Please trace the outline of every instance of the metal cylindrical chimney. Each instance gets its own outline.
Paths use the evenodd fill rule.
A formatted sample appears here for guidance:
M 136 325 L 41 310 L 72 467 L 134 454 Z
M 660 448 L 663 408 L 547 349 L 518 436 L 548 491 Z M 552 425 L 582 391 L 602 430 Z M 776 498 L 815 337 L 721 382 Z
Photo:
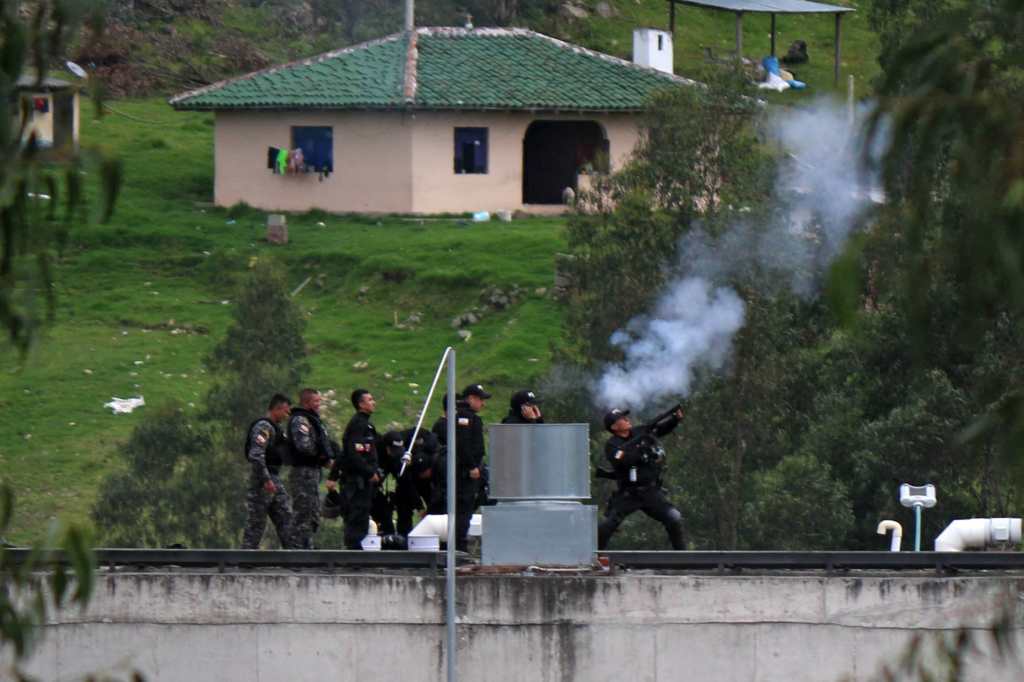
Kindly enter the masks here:
M 592 564 L 596 548 L 597 522 L 596 507 L 580 503 L 590 497 L 589 440 L 587 424 L 495 424 L 489 426 L 490 444 L 490 495 L 497 504 L 482 507 L 482 563 L 486 565 L 552 565 L 575 566 Z
M 415 22 L 414 17 L 414 0 L 406 0 L 405 5 L 405 16 L 404 29 L 407 31 L 413 31 Z

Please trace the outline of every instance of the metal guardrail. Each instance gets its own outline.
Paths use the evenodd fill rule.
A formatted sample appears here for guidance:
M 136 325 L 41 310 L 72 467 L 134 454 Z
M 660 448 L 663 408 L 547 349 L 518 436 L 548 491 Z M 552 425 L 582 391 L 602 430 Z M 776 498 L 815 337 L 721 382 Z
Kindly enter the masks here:
M 851 551 L 829 552 L 755 551 L 611 551 L 598 553 L 615 565 L 628 569 L 669 570 L 737 571 L 748 569 L 844 571 L 868 569 L 957 571 L 964 570 L 1024 570 L 1024 552 L 865 552 Z M 445 552 L 414 551 L 281 550 L 169 549 L 95 549 L 97 564 L 106 567 L 129 566 L 163 567 L 270 568 L 417 568 L 440 570 L 446 566 Z M 4 551 L 14 561 L 20 563 L 28 557 L 30 550 L 9 548 Z M 458 553 L 458 562 L 464 564 L 472 561 L 467 554 Z M 61 552 L 53 552 L 50 558 L 62 560 Z
M 777 551 L 612 551 L 600 553 L 617 566 L 636 569 L 688 570 L 732 570 L 755 569 L 796 570 L 849 570 L 868 569 L 911 570 L 934 569 L 940 571 L 973 570 L 1024 570 L 1024 552 L 907 552 L 827 551 L 805 552 Z
M 446 561 L 445 552 L 417 551 L 300 550 L 165 549 L 95 549 L 98 566 L 198 567 L 293 568 L 317 567 L 330 569 L 343 567 L 362 568 L 424 568 L 437 570 L 444 569 Z M 5 549 L 6 554 L 14 561 L 20 563 L 30 555 L 29 549 Z M 49 555 L 52 560 L 63 561 L 63 554 L 57 550 Z M 465 562 L 469 557 L 460 552 L 460 559 Z

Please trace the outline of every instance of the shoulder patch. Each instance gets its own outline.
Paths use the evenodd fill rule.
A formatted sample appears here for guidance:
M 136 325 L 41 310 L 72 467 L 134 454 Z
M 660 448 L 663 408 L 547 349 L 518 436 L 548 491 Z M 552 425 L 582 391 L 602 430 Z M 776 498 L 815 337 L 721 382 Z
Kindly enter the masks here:
M 623 459 L 624 455 L 624 451 L 622 450 L 618 450 L 615 454 L 614 459 L 619 460 Z
M 459 417 L 457 421 L 458 426 L 469 426 L 471 420 L 467 417 Z

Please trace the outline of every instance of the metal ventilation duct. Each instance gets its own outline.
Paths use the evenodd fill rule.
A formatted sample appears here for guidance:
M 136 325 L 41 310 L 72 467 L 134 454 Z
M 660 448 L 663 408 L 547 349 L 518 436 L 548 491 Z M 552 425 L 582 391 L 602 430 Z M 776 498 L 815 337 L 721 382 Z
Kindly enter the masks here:
M 482 564 L 491 565 L 550 565 L 575 566 L 592 564 L 596 549 L 597 507 L 580 504 L 590 497 L 590 487 L 588 426 L 584 424 L 502 424 L 489 426 L 490 449 L 491 496 L 498 504 L 483 508 Z

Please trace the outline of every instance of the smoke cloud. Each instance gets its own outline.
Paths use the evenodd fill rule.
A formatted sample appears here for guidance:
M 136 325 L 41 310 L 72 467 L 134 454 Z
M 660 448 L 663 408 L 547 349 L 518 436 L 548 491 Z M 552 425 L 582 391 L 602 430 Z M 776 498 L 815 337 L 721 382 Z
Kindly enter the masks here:
M 675 277 L 658 299 L 651 314 L 634 319 L 612 335 L 610 342 L 623 350 L 623 362 L 607 366 L 592 388 L 601 407 L 628 407 L 637 411 L 668 398 L 686 397 L 694 390 L 700 370 L 722 371 L 730 358 L 733 336 L 743 327 L 745 306 L 739 294 L 721 283 L 734 277 L 764 272 L 803 298 L 818 294 L 821 272 L 839 255 L 869 204 L 883 201 L 876 177 L 867 172 L 862 161 L 863 137 L 851 124 L 846 109 L 824 100 L 803 110 L 778 112 L 768 128 L 785 153 L 778 173 L 771 220 L 766 224 L 750 224 L 740 219 L 718 239 L 696 229 L 681 239 Z

